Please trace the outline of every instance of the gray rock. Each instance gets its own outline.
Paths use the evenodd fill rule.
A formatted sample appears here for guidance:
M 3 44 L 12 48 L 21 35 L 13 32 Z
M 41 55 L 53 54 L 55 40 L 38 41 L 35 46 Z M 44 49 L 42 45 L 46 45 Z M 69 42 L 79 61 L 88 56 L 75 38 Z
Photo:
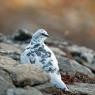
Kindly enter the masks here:
M 49 81 L 50 79 L 49 75 L 44 71 L 37 65 L 33 64 L 20 64 L 13 67 L 11 67 L 3 68 L 8 72 L 9 72 L 10 75 L 13 81 L 16 86 L 21 86 L 19 87 L 29 85 L 31 86 L 32 85 L 45 83 Z
M 43 84 L 35 86 L 35 88 L 40 89 L 38 90 L 43 91 L 41 92 L 45 95 L 63 95 L 65 94 L 60 94 L 57 92 L 61 90 L 55 87 L 51 85 L 53 84 L 48 83 L 44 83 L 46 84 Z
M 20 29 L 13 35 L 12 39 L 13 37 L 13 40 L 18 41 L 25 41 L 31 39 L 32 35 L 30 34 L 28 30 L 24 29 Z
M 16 46 L 13 44 L 4 43 L 0 43 L 0 55 L 7 55 L 16 60 L 19 60 L 19 57 L 22 51 L 20 48 L 21 47 Z
M 63 56 L 67 56 L 65 55 L 67 54 L 60 49 L 56 47 L 50 47 L 52 51 L 53 51 L 55 55 Z
M 85 47 L 80 47 L 76 45 L 71 45 L 73 46 L 68 46 L 67 49 L 72 55 L 75 59 L 76 60 L 80 62 L 86 66 L 88 67 L 95 72 L 95 51 L 94 51 L 91 49 L 89 49 Z
M 0 68 L 0 95 L 5 95 L 6 90 L 10 88 L 14 88 L 14 86 L 12 82 L 10 77 L 9 76 L 7 72 L 6 74 L 5 70 L 4 72 L 2 68 Z
M 34 88 L 36 88 L 42 91 L 43 91 L 43 93 L 44 95 L 48 95 L 49 94 L 50 95 L 94 95 L 95 91 L 94 87 L 95 89 L 95 84 L 81 83 L 76 83 L 71 85 L 67 85 L 67 87 L 68 87 L 70 91 L 66 93 L 62 92 L 63 93 L 61 94 L 60 94 L 61 92 L 60 90 L 55 88 L 50 85 L 52 84 L 47 83 L 45 84 L 39 85 Z
M 4 43 L 0 43 L 0 52 L 2 53 L 4 51 L 7 53 L 11 53 L 15 52 L 19 54 L 21 53 L 21 49 L 13 44 Z
M 11 58 L 7 56 L 1 56 L 0 54 L 0 67 L 3 67 L 4 68 L 8 66 L 10 67 L 14 66 L 18 64 L 16 61 Z
M 55 87 L 51 85 L 53 84 L 49 83 L 45 83 L 45 84 L 36 85 L 35 88 L 41 90 L 46 90 L 44 89 Z
M 88 84 L 88 83 L 75 83 L 74 85 L 68 85 L 69 89 L 70 89 L 70 92 L 77 93 L 77 94 L 74 94 L 74 95 L 95 95 L 95 84 Z M 72 95 L 73 95 L 73 94 Z
M 4 42 L 6 39 L 6 38 L 1 32 L 0 34 L 0 42 Z
M 69 89 L 70 90 L 67 94 L 63 93 L 62 95 L 95 95 L 95 84 L 81 83 L 73 83 L 75 84 L 67 85 L 67 86 Z M 49 94 L 53 94 L 55 92 L 56 94 L 58 89 L 53 88 L 51 85 L 52 84 L 47 83 L 45 84 L 39 85 L 34 88 L 36 88 L 43 91 L 47 92 Z M 60 95 L 59 93 L 58 95 Z M 53 92 L 53 90 L 54 90 L 54 91 Z
M 61 71 L 66 72 L 71 76 L 73 76 L 77 73 L 76 72 L 82 73 L 89 76 L 90 78 L 94 78 L 95 76 L 90 69 L 80 64 L 74 60 L 68 58 L 57 56 L 58 61 L 59 63 L 59 67 Z
M 43 95 L 40 91 L 34 88 L 28 89 L 30 90 L 26 89 L 19 88 L 15 88 L 13 89 L 9 89 L 7 90 L 7 94 L 5 95 Z

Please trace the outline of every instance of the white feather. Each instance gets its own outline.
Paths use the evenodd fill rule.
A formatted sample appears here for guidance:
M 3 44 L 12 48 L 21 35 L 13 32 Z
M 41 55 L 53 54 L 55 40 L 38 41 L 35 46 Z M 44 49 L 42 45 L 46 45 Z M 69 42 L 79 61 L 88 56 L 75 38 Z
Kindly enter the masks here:
M 61 76 L 59 72 L 58 62 L 54 54 L 49 47 L 45 44 L 44 45 L 44 40 L 45 40 L 47 35 L 48 35 L 46 31 L 43 29 L 39 29 L 38 31 L 34 33 L 32 39 L 30 43 L 25 49 L 25 51 L 21 54 L 20 61 L 22 64 L 26 64 L 30 63 L 29 64 L 34 62 L 35 64 L 39 64 L 39 66 L 41 66 L 44 70 L 48 72 L 51 78 L 50 83 L 51 81 L 52 85 L 56 86 L 58 88 L 68 91 L 68 89 L 65 84 L 61 79 Z M 40 35 L 42 34 L 44 33 L 44 35 Z

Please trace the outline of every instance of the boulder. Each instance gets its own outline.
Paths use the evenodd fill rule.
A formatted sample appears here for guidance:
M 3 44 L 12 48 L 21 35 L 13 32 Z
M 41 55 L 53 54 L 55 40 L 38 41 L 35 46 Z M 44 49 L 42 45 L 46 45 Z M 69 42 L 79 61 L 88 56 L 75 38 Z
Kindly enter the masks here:
M 41 90 L 43 90 L 54 87 L 51 83 L 46 83 L 44 84 L 36 85 L 35 88 Z
M 73 92 L 73 94 L 70 94 L 70 95 L 95 95 L 95 84 L 88 84 L 88 83 L 75 83 L 74 85 L 68 85 L 69 88 L 70 89 L 70 92 Z M 74 94 L 75 93 L 75 94 Z M 69 94 L 68 95 L 69 95 Z
M 31 87 L 33 88 L 29 89 L 17 88 L 8 89 L 7 92 L 7 94 L 5 95 L 43 95 L 40 91 L 35 88 Z
M 0 42 L 4 42 L 6 39 L 6 38 L 1 32 L 0 34 Z
M 30 34 L 28 30 L 24 29 L 20 29 L 16 32 L 15 33 L 12 38 L 13 38 L 14 41 L 25 41 L 31 39 L 32 35 Z
M 21 49 L 13 44 L 4 43 L 0 43 L 0 52 L 6 51 L 4 52 L 9 53 L 14 53 L 15 52 L 19 54 L 21 53 Z
M 8 72 L 9 72 L 10 75 L 13 81 L 16 86 L 21 86 L 19 87 L 23 86 L 21 87 L 28 85 L 32 86 L 30 85 L 42 84 L 48 82 L 50 79 L 49 75 L 38 66 L 39 65 L 33 64 L 21 64 L 17 65 L 11 68 L 12 67 L 8 67 L 4 69 Z
M 95 51 L 94 51 L 91 49 L 89 49 L 85 47 L 80 47 L 76 45 L 71 45 L 73 46 L 68 46 L 67 49 L 71 54 L 75 60 L 81 63 L 87 67 L 88 67 L 93 71 L 95 72 Z
M 54 46 L 50 47 L 52 51 L 53 51 L 55 55 L 66 56 L 66 53 L 64 52 L 60 49 L 56 47 L 52 47 Z
M 3 69 L 8 67 L 12 68 L 14 66 L 18 64 L 17 61 L 16 61 L 11 58 L 7 56 L 1 56 L 0 54 L 0 68 L 4 68 Z
M 67 84 L 67 88 L 68 87 L 70 91 L 66 93 L 64 92 L 62 92 L 64 93 L 60 92 L 62 90 L 57 91 L 59 90 L 53 87 L 48 83 L 40 85 L 39 85 L 34 88 L 36 88 L 44 92 L 45 92 L 45 94 L 46 95 L 46 92 L 48 94 L 52 95 L 54 92 L 54 95 L 91 95 L 95 95 L 95 84 L 81 83 Z M 61 94 L 59 93 L 63 93 L 62 94 Z M 57 94 L 57 93 L 58 93 L 59 94 Z
M 75 60 L 63 57 L 57 56 L 58 62 L 59 62 L 59 66 L 60 70 L 67 73 L 71 76 L 74 76 L 77 72 L 82 73 L 86 75 L 91 78 L 94 78 L 95 76 L 90 69 L 82 65 L 75 61 Z
M 13 88 L 14 88 L 14 86 L 8 73 L 6 72 L 1 68 L 0 69 L 0 95 L 6 95 L 6 93 L 4 93 L 8 90 L 6 89 Z
M 16 46 L 12 44 L 4 43 L 0 43 L 0 55 L 7 55 L 16 60 L 19 60 L 19 57 L 22 51 L 20 48 L 21 47 Z

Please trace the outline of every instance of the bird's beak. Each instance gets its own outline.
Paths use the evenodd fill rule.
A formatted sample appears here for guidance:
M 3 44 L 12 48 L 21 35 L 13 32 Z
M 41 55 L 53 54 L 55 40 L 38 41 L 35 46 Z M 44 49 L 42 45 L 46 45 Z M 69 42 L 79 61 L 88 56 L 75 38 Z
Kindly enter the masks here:
M 49 37 L 48 33 L 46 36 L 47 37 Z

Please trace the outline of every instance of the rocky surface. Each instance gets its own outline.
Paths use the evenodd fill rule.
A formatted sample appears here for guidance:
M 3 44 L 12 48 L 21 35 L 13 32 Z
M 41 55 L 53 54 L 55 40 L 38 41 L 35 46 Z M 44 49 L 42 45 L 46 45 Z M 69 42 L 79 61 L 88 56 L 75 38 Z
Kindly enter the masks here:
M 31 35 L 28 30 L 24 29 L 20 29 L 15 33 L 14 34 L 12 37 L 13 40 L 16 41 L 24 41 L 24 42 L 32 37 L 31 36 Z
M 31 85 L 30 86 L 44 83 L 48 82 L 50 79 L 47 73 L 42 70 L 38 65 L 32 64 L 20 64 L 18 65 L 17 65 L 13 67 L 8 67 L 8 66 L 4 68 L 5 71 L 9 73 L 13 81 L 16 86 L 23 87 L 27 85 Z
M 6 95 L 6 93 L 7 89 L 12 88 L 16 87 L 14 86 L 10 77 L 7 72 L 5 72 L 1 67 L 0 70 L 0 95 Z
M 87 47 L 82 47 L 75 45 L 71 46 L 68 46 L 67 49 L 75 60 L 79 62 L 80 64 L 84 65 L 89 68 L 94 72 L 95 72 L 95 51 L 91 49 L 85 48 Z
M 95 51 L 87 48 L 85 47 L 74 45 L 67 42 L 58 42 L 56 41 L 52 42 L 51 40 L 46 42 L 50 47 L 55 54 L 58 60 L 59 64 L 60 72 L 62 76 L 62 79 L 67 85 L 71 92 L 65 93 L 54 87 L 49 83 L 50 78 L 48 74 L 42 70 L 39 66 L 37 66 L 34 64 L 20 64 L 19 61 L 19 57 L 24 48 L 27 44 L 28 41 L 29 43 L 30 38 L 28 38 L 25 42 L 21 40 L 16 39 L 14 41 L 12 37 L 9 37 L 11 38 L 2 35 L 0 39 L 0 95 L 42 95 L 84 95 L 94 95 L 95 91 L 95 67 L 94 69 L 95 61 Z M 26 36 L 27 38 L 27 33 L 23 36 Z M 21 37 L 21 35 L 18 36 Z M 15 34 L 14 37 L 15 38 Z
M 40 91 L 34 88 L 28 89 L 16 88 L 11 88 L 13 89 L 8 89 L 6 93 L 6 95 L 43 95 Z
M 75 83 L 74 85 L 70 85 L 68 86 L 71 91 L 74 92 L 74 90 L 77 94 L 80 93 L 85 93 L 82 95 L 95 95 L 95 84 L 91 84 L 85 83 L 86 84 L 82 83 Z
M 91 70 L 84 66 L 80 64 L 76 61 L 75 60 L 63 57 L 59 57 L 61 56 L 57 57 L 57 58 L 59 62 L 59 66 L 61 71 L 67 73 L 71 76 L 74 76 L 78 71 L 78 73 L 82 73 L 86 75 L 91 78 L 94 78 L 95 76 L 92 72 Z
M 19 56 L 21 53 L 21 49 L 19 47 L 12 43 L 2 43 L 1 41 L 0 46 L 0 55 L 7 55 L 16 60 L 19 60 Z
M 7 56 L 1 56 L 0 54 L 0 67 L 4 67 L 9 66 L 10 67 L 18 64 L 16 61 L 11 58 Z

